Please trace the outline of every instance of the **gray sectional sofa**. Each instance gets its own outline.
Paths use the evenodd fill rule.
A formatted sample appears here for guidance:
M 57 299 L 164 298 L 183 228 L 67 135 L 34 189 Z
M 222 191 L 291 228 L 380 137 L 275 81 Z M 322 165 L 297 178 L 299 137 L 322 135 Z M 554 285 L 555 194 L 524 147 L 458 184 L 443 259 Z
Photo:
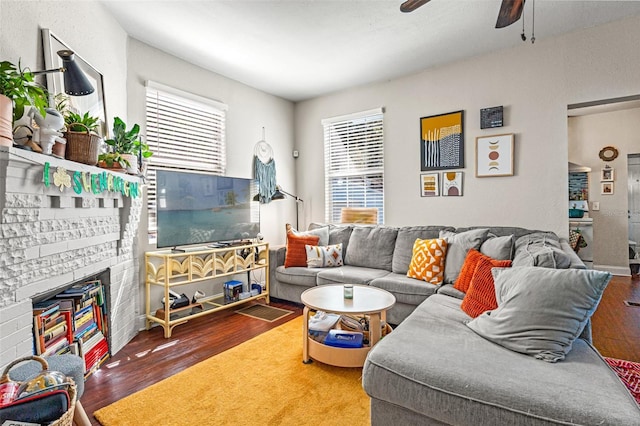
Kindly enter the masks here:
M 272 297 L 299 302 L 302 291 L 317 285 L 340 283 L 366 284 L 382 288 L 394 294 L 398 303 L 388 312 L 387 321 L 398 326 L 370 351 L 363 370 L 363 387 L 371 399 L 371 425 L 444 425 L 640 425 L 640 410 L 628 391 L 591 344 L 589 317 L 592 311 L 568 324 L 579 337 L 564 347 L 566 358 L 554 364 L 511 349 L 498 338 L 484 338 L 467 324 L 473 320 L 460 307 L 464 294 L 452 287 L 470 244 L 492 258 L 512 258 L 514 270 L 555 271 L 563 268 L 584 269 L 583 264 L 566 241 L 552 233 L 511 227 L 491 227 L 455 228 L 442 226 L 401 227 L 311 224 L 310 231 L 320 235 L 320 244 L 343 244 L 344 266 L 329 268 L 284 267 L 285 247 L 271 249 L 270 293 Z M 449 242 L 444 284 L 437 286 L 406 277 L 415 238 L 432 239 L 447 234 Z M 563 301 L 550 299 L 550 303 L 564 315 Z M 502 282 L 497 271 L 496 288 Z
M 419 305 L 436 292 L 459 298 L 465 296 L 453 288 L 452 284 L 465 257 L 467 250 L 456 250 L 456 261 L 451 260 L 453 254 L 448 252 L 445 274 L 445 285 L 438 286 L 407 277 L 407 273 L 412 256 L 413 245 L 416 239 L 429 239 L 438 238 L 442 232 L 459 234 L 468 231 L 477 230 L 475 241 L 466 241 L 467 245 L 475 243 L 477 249 L 494 258 L 500 258 L 507 247 L 508 258 L 512 258 L 515 266 L 544 266 L 564 268 L 584 268 L 584 264 L 570 247 L 567 241 L 559 238 L 555 233 L 512 227 L 478 227 L 458 228 L 443 226 L 412 226 L 400 227 L 311 223 L 308 229 L 321 235 L 320 230 L 327 230 L 327 240 L 323 234 L 319 242 L 332 245 L 342 243 L 344 266 L 336 268 L 283 267 L 287 248 L 279 247 L 270 249 L 270 297 L 301 303 L 300 295 L 307 289 L 316 285 L 346 283 L 371 285 L 391 292 L 396 298 L 396 304 L 387 313 L 387 321 L 392 324 L 399 324 Z M 494 241 L 501 241 L 498 248 Z

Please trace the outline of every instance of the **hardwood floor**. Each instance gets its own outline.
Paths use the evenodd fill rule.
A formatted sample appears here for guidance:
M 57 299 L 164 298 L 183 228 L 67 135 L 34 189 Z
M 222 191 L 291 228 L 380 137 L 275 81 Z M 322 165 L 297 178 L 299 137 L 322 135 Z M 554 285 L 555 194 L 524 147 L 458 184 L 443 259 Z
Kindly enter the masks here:
M 94 411 L 228 349 L 301 315 L 303 306 L 287 302 L 274 300 L 270 305 L 294 311 L 294 313 L 272 323 L 237 314 L 230 310 L 220 312 L 196 319 L 175 328 L 171 338 L 165 340 L 161 326 L 142 332 L 97 372 L 86 381 L 84 394 L 81 401 L 94 426 L 99 424 L 92 416 Z M 604 356 L 640 362 L 640 307 L 630 307 L 624 304 L 625 300 L 640 302 L 640 279 L 635 275 L 635 279 L 615 276 L 605 291 L 601 302 L 593 317 L 593 333 L 594 345 Z
M 640 362 L 640 306 L 626 306 L 624 301 L 635 301 L 640 303 L 640 278 L 636 274 L 633 278 L 627 277 L 614 277 L 605 290 L 601 302 L 592 318 L 593 334 L 593 344 L 603 356 Z

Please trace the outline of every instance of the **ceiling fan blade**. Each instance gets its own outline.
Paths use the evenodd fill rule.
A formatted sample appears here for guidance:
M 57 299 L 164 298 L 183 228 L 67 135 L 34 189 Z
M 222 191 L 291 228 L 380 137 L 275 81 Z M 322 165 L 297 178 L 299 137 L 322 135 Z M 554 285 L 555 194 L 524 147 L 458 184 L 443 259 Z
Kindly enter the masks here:
M 508 26 L 514 23 L 520 19 L 523 9 L 525 0 L 503 0 L 501 6 L 495 28 L 503 28 Z
M 416 9 L 430 1 L 431 0 L 407 0 L 401 4 L 400 9 L 401 11 L 406 13 L 411 12 Z

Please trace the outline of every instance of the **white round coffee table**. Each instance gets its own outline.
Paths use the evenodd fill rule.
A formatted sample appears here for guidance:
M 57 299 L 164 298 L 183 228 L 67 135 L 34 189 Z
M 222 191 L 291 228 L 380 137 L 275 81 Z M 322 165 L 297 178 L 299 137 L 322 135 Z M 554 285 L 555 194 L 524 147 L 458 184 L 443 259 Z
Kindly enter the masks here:
M 394 296 L 385 290 L 365 285 L 353 285 L 353 299 L 344 299 L 344 287 L 341 283 L 335 285 L 322 285 L 311 288 L 302 293 L 301 300 L 305 306 L 303 312 L 303 363 L 309 363 L 313 359 L 331 365 L 343 367 L 362 367 L 369 351 L 381 338 L 381 321 L 386 320 L 386 311 L 394 305 L 396 300 Z M 308 322 L 310 309 L 339 314 L 364 315 L 369 315 L 369 344 L 359 348 L 344 348 L 329 346 L 315 340 L 309 336 Z

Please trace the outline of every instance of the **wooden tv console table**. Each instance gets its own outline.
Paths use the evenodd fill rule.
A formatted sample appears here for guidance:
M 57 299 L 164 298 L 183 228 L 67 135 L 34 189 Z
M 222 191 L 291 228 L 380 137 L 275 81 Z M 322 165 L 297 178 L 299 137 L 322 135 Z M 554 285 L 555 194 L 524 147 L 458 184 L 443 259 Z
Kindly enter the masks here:
M 263 298 L 269 303 L 269 256 L 268 243 L 253 243 L 217 248 L 204 247 L 177 252 L 166 250 L 145 253 L 146 330 L 155 322 L 163 326 L 165 338 L 169 338 L 174 327 L 192 319 L 258 299 Z M 262 293 L 239 300 L 228 300 L 223 293 L 200 299 L 195 304 L 175 309 L 158 309 L 155 313 L 151 313 L 151 287 L 155 285 L 164 287 L 164 300 L 169 301 L 169 290 L 181 285 L 190 284 L 238 274 L 261 269 L 265 271 L 265 285 Z M 247 288 L 252 289 L 250 280 Z

